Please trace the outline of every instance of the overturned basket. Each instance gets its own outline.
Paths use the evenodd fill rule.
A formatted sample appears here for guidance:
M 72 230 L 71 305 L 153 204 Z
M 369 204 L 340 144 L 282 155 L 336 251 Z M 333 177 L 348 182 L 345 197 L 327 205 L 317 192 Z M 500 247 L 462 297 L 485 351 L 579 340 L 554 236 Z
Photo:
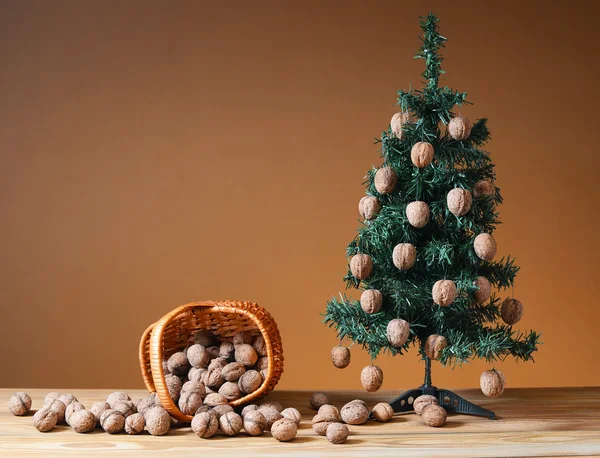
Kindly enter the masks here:
M 172 354 L 181 350 L 193 342 L 194 333 L 201 330 L 207 330 L 218 336 L 228 338 L 241 331 L 247 331 L 255 335 L 262 334 L 266 344 L 268 363 L 267 375 L 259 389 L 239 399 L 229 402 L 233 406 L 239 406 L 264 396 L 275 387 L 283 371 L 283 352 L 281 338 L 276 323 L 267 311 L 255 303 L 225 300 L 219 301 L 194 302 L 178 307 L 147 328 L 141 339 L 139 351 L 140 364 L 146 387 L 151 392 L 156 392 L 163 407 L 176 419 L 180 421 L 190 422 L 193 418 L 182 413 L 169 395 L 162 362 Z

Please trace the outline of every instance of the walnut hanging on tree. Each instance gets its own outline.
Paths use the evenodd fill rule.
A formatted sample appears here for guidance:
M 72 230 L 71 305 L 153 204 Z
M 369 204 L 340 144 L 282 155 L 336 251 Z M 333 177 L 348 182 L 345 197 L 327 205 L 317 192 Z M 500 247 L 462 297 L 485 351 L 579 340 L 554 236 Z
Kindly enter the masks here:
M 411 159 L 414 165 L 419 168 L 424 168 L 431 164 L 433 160 L 434 154 L 434 149 L 431 143 L 425 142 L 418 142 L 414 144 L 411 150 Z
M 448 125 L 448 131 L 450 135 L 453 139 L 461 141 L 466 139 L 470 137 L 472 127 L 470 121 L 465 117 L 461 117 L 459 116 L 452 119 Z
M 494 369 L 483 372 L 480 378 L 480 386 L 482 391 L 485 396 L 492 397 L 496 397 L 500 396 L 503 392 L 505 388 L 505 379 L 504 375 L 501 371 Z
M 501 316 L 504 322 L 509 325 L 513 325 L 517 323 L 521 320 L 523 313 L 523 307 L 522 302 L 518 300 L 513 298 L 508 298 L 503 301 L 501 308 Z
M 369 392 L 374 392 L 380 389 L 383 382 L 383 372 L 380 367 L 373 365 L 369 365 L 364 368 L 361 373 L 361 382 L 365 390 Z
M 441 306 L 448 306 L 452 304 L 458 295 L 456 285 L 454 281 L 450 280 L 438 280 L 434 285 L 432 291 L 433 300 L 437 304 Z
M 474 242 L 474 249 L 477 256 L 481 259 L 487 261 L 491 261 L 494 257 L 496 253 L 497 249 L 497 245 L 495 239 L 491 234 L 485 233 L 481 233 L 475 237 Z
M 490 197 L 495 195 L 496 189 L 492 182 L 488 180 L 481 180 L 477 182 L 473 188 L 473 196 L 476 198 L 481 198 Z
M 383 298 L 382 293 L 378 290 L 373 289 L 369 289 L 362 292 L 360 299 L 360 303 L 363 310 L 368 314 L 373 314 L 379 312 L 382 306 L 383 302 Z
M 331 358 L 333 365 L 337 368 L 346 368 L 350 364 L 351 354 L 349 348 L 340 345 L 333 348 L 331 352 Z
M 389 322 L 386 331 L 387 338 L 389 343 L 394 347 L 398 348 L 403 346 L 408 339 L 410 332 L 410 326 L 408 322 L 402 319 L 394 319 Z
M 391 120 L 390 125 L 392 132 L 398 139 L 402 139 L 403 135 L 402 126 L 408 123 L 410 119 L 410 114 L 405 112 L 398 112 L 393 115 Z
M 450 212 L 459 217 L 464 215 L 468 213 L 471 207 L 472 203 L 472 197 L 471 193 L 467 190 L 460 188 L 455 188 L 448 192 L 447 197 L 447 205 Z
M 377 191 L 381 194 L 388 194 L 392 192 L 395 188 L 397 184 L 398 179 L 397 175 L 392 168 L 388 166 L 389 167 L 383 167 L 377 170 L 375 174 L 374 180 L 374 184 Z
M 355 255 L 351 258 L 350 265 L 350 269 L 352 273 L 357 279 L 362 280 L 366 279 L 371 275 L 373 268 L 373 264 L 371 256 L 364 254 L 360 253 Z
M 475 300 L 478 304 L 482 304 L 486 302 L 489 298 L 491 294 L 491 284 L 488 279 L 482 276 L 478 276 L 474 282 L 474 286 L 478 288 L 474 293 Z
M 408 270 L 412 268 L 416 260 L 417 254 L 415 246 L 409 243 L 400 243 L 395 246 L 392 255 L 394 264 L 398 269 L 403 270 Z
M 429 206 L 426 202 L 422 201 L 415 201 L 408 204 L 406 208 L 406 215 L 409 222 L 413 227 L 418 228 L 423 228 L 429 222 L 430 216 L 430 210 Z
M 447 347 L 447 341 L 445 337 L 437 334 L 433 334 L 428 337 L 425 343 L 424 347 L 424 351 L 427 357 L 433 360 L 437 360 L 440 355 L 442 350 Z
M 359 212 L 364 220 L 371 220 L 375 219 L 381 210 L 381 205 L 379 201 L 376 197 L 372 196 L 364 196 L 359 202 Z

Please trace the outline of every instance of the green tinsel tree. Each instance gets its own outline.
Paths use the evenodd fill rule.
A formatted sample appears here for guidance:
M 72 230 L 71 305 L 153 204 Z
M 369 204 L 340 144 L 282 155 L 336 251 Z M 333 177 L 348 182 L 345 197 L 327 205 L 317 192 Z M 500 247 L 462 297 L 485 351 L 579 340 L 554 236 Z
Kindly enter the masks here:
M 446 40 L 438 31 L 438 20 L 432 13 L 420 21 L 423 32 L 422 44 L 416 57 L 425 61 L 424 88 L 397 92 L 400 111 L 379 141 L 383 163 L 380 169 L 387 168 L 391 192 L 377 192 L 375 176 L 379 168 L 370 170 L 365 182 L 368 202 L 362 203 L 365 220 L 354 240 L 348 245 L 347 254 L 350 259 L 357 254 L 367 254 L 373 263 L 370 275 L 354 275 L 350 267 L 345 279 L 349 287 L 379 291 L 383 299 L 381 309 L 375 313 L 366 313 L 359 302 L 343 296 L 328 301 L 324 323 L 336 329 L 340 339 L 348 339 L 363 346 L 374 359 L 383 350 L 395 355 L 404 353 L 414 344 L 430 365 L 423 346 L 430 335 L 444 336 L 447 344 L 436 359 L 443 365 L 455 365 L 477 357 L 492 362 L 510 356 L 524 361 L 531 360 L 540 336 L 534 331 L 523 333 L 504 323 L 501 317 L 501 299 L 493 292 L 485 302 L 475 299 L 477 277 L 483 277 L 499 290 L 512 288 L 518 268 L 510 257 L 494 260 L 480 258 L 474 248 L 475 237 L 480 234 L 491 234 L 499 223 L 497 207 L 502 201 L 499 189 L 494 185 L 495 173 L 489 152 L 483 149 L 491 135 L 484 117 L 471 125 L 465 118 L 459 118 L 454 110 L 467 102 L 466 94 L 439 84 L 443 58 L 440 52 Z M 449 306 L 434 304 L 432 289 L 438 280 L 452 280 L 459 294 Z M 393 262 L 394 247 L 399 244 L 412 244 L 416 249 L 416 259 L 412 267 L 401 271 Z M 407 340 L 400 346 L 391 346 L 387 334 L 388 322 L 398 318 L 407 321 L 410 331 Z M 424 201 L 430 209 L 429 221 L 422 227 L 415 227 L 409 223 L 406 210 L 408 203 Z M 421 168 L 410 157 L 414 146 L 419 142 L 429 143 L 434 151 L 432 163 Z M 456 187 L 467 192 L 458 191 L 458 214 L 467 209 L 470 198 L 472 202 L 465 215 L 457 216 L 448 207 L 448 193 Z M 452 136 L 449 127 L 458 128 Z

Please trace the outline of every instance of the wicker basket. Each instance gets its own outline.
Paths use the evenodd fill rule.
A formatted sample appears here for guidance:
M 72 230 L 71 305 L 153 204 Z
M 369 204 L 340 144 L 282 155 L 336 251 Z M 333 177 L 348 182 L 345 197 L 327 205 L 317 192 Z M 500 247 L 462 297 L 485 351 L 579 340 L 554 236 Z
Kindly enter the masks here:
M 201 330 L 208 330 L 221 337 L 231 337 L 242 330 L 257 335 L 262 334 L 266 344 L 269 364 L 266 377 L 259 389 L 252 393 L 229 403 L 232 407 L 245 404 L 264 396 L 275 387 L 283 371 L 283 352 L 281 338 L 276 323 L 267 311 L 255 303 L 225 300 L 219 301 L 194 302 L 178 307 L 147 328 L 141 339 L 139 351 L 140 364 L 146 387 L 151 392 L 156 392 L 164 408 L 177 420 L 187 422 L 192 421 L 192 416 L 183 414 L 169 396 L 162 361 L 192 343 L 194 332 Z

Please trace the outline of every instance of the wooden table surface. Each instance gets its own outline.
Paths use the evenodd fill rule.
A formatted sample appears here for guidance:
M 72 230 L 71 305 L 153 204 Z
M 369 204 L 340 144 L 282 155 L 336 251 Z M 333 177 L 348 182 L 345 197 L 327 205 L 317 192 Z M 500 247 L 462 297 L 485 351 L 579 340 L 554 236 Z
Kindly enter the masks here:
M 35 455 L 47 457 L 58 456 L 161 456 L 194 457 L 237 456 L 241 458 L 260 456 L 280 456 L 288 458 L 303 456 L 348 457 L 429 456 L 581 456 L 600 455 L 600 388 L 554 388 L 550 389 L 509 389 L 498 399 L 486 399 L 479 390 L 461 390 L 458 394 L 497 413 L 498 421 L 460 415 L 449 416 L 445 427 L 433 428 L 425 426 L 416 414 L 397 415 L 388 423 L 371 422 L 360 426 L 350 426 L 351 435 L 345 445 L 334 445 L 312 431 L 310 422 L 314 413 L 307 404 L 311 392 L 295 391 L 274 391 L 266 399 L 280 401 L 284 407 L 297 407 L 304 417 L 296 439 L 288 443 L 279 443 L 267 433 L 259 437 L 250 437 L 244 433 L 232 438 L 218 435 L 210 439 L 200 439 L 187 427 L 172 429 L 167 436 L 153 437 L 146 432 L 138 436 L 110 435 L 99 429 L 87 434 L 77 434 L 66 426 L 60 426 L 48 433 L 40 433 L 32 425 L 32 414 L 18 418 L 9 413 L 6 404 L 14 389 L 0 389 L 0 397 L 4 406 L 0 412 L 0 455 L 13 457 Z M 40 407 L 47 391 L 72 392 L 87 408 L 94 402 L 105 399 L 111 390 L 20 389 L 29 393 L 33 400 L 32 411 Z M 362 392 L 341 392 L 334 394 L 328 393 L 336 406 L 341 407 L 347 401 L 358 398 L 364 399 L 371 407 L 377 402 L 390 400 L 396 393 L 384 392 L 369 394 Z M 146 393 L 141 390 L 128 390 L 131 397 L 143 397 Z

